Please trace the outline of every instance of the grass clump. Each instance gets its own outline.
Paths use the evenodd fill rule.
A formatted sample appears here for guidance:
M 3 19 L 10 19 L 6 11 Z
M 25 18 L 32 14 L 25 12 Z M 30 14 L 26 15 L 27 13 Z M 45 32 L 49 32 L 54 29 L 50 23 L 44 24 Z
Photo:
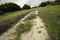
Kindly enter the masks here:
M 41 31 L 38 31 L 38 33 L 41 33 Z
M 16 29 L 16 36 L 15 40 L 20 40 L 20 36 L 21 34 L 22 33 L 30 31 L 32 25 L 31 22 L 30 23 L 27 19 L 25 22 L 24 20 L 24 24 L 20 24 Z
M 40 28 L 44 28 L 42 25 Z

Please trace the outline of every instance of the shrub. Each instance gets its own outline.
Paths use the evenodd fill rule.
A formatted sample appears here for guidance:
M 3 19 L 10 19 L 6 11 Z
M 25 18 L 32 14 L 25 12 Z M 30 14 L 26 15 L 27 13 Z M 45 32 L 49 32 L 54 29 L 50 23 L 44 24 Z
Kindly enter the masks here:
M 4 3 L 6 4 L 1 4 L 0 7 L 0 14 L 7 12 L 18 11 L 16 10 L 21 10 L 20 6 L 14 3 Z
M 50 4 L 52 2 L 46 1 L 48 2 L 43 2 L 39 5 L 40 7 L 44 7 Z
M 30 5 L 25 4 L 22 8 L 25 9 L 30 9 L 31 8 Z
M 0 15 L 4 14 L 4 12 L 2 11 L 0 11 Z

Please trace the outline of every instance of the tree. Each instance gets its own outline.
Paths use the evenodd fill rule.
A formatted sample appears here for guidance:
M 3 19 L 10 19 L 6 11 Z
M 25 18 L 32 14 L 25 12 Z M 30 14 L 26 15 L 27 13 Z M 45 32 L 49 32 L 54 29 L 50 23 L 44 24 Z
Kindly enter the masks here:
M 0 6 L 3 6 L 1 7 L 0 8 L 0 10 L 7 12 L 12 11 L 21 10 L 20 6 L 16 5 L 18 4 L 12 3 L 6 3 Z
M 4 3 L 6 4 L 1 4 L 0 7 L 0 14 L 2 14 L 6 12 L 10 12 L 14 11 L 21 10 L 21 7 L 18 5 L 14 3 Z
M 50 4 L 52 2 L 48 1 L 47 2 L 43 2 L 38 6 L 43 7 L 44 7 Z
M 52 5 L 60 5 L 60 0 L 55 0 L 55 1 L 50 4 Z
M 55 2 L 60 2 L 60 0 L 56 0 Z
M 25 9 L 30 9 L 31 8 L 30 5 L 25 4 L 22 8 Z

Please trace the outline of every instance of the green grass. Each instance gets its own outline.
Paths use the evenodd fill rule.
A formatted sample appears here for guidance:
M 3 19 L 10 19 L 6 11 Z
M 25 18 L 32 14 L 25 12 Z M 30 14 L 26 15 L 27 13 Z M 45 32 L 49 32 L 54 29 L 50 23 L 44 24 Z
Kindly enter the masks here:
M 51 37 L 51 40 L 60 40 L 60 5 L 56 5 L 54 6 L 49 6 L 37 8 L 39 11 L 39 16 L 42 18 L 46 25 L 46 28 L 50 37 Z
M 3 15 L 0 15 L 0 21 L 1 23 L 6 20 L 14 18 L 17 16 L 21 16 L 20 15 L 24 16 L 24 14 L 28 14 L 32 9 L 28 10 L 25 10 L 13 12 L 10 12 Z M 13 22 L 12 22 L 9 24 L 8 25 L 6 24 L 7 26 L 2 27 L 0 26 L 1 31 L 0 29 L 0 35 L 1 35 L 5 32 L 12 28 L 13 26 L 14 28 L 14 25 L 20 20 Z M 6 23 L 8 22 L 4 22 Z M 4 29 L 1 29 L 2 28 Z
M 33 10 L 31 9 L 29 10 L 25 10 L 13 12 L 5 13 L 4 15 L 0 15 L 0 22 L 4 21 L 5 20 L 13 18 L 19 15 L 20 15 L 24 14 L 30 11 L 31 10 Z
M 38 33 L 41 33 L 41 31 L 38 31 Z

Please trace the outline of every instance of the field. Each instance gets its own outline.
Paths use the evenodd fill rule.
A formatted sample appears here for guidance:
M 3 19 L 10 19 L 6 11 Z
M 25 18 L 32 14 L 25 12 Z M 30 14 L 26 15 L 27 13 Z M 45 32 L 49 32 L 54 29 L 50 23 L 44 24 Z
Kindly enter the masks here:
M 0 35 L 4 32 L 11 28 L 22 18 L 29 13 L 32 9 L 28 10 L 25 10 L 13 12 L 5 13 L 4 15 L 0 15 Z
M 37 8 L 39 11 L 39 15 L 43 20 L 45 22 L 46 28 L 50 37 L 51 40 L 60 40 L 60 5 L 50 6 L 49 4 L 49 6 Z
M 15 35 L 17 37 L 13 40 L 20 40 L 20 37 L 21 33 L 27 32 L 31 30 L 31 27 L 32 25 L 30 21 L 34 19 L 34 17 L 35 19 L 37 15 L 38 16 L 42 19 L 45 24 L 47 32 L 48 33 L 50 37 L 49 40 L 60 40 L 60 5 L 53 5 L 55 6 L 48 5 L 50 6 L 43 7 L 39 7 L 32 9 L 28 10 L 30 9 L 26 10 L 24 10 L 13 12 L 5 13 L 4 15 L 0 15 L 0 35 L 5 32 L 7 32 L 7 33 L 6 34 L 10 32 L 8 32 L 7 31 L 13 27 L 14 29 L 13 25 L 14 26 L 18 23 L 16 22 L 20 23 L 18 21 L 20 20 L 27 15 L 27 14 L 33 10 L 33 11 L 30 16 L 28 16 L 24 21 L 23 19 L 24 23 L 25 24 L 19 24 L 17 28 L 16 26 L 16 30 L 15 28 L 16 32 L 14 32 L 12 36 Z M 39 11 L 37 13 L 39 14 L 36 15 L 32 13 L 36 13 L 35 9 L 36 10 Z M 37 31 L 40 33 L 42 31 Z M 7 36 L 2 35 L 5 37 Z M 39 20 L 39 22 L 40 22 L 40 21 Z M 39 28 L 38 27 L 38 29 L 39 29 Z
M 23 10 L 21 11 L 12 12 L 6 13 L 4 15 L 0 15 L 0 22 L 4 21 L 5 20 L 10 19 L 15 17 L 26 13 L 30 11 L 31 10 Z

